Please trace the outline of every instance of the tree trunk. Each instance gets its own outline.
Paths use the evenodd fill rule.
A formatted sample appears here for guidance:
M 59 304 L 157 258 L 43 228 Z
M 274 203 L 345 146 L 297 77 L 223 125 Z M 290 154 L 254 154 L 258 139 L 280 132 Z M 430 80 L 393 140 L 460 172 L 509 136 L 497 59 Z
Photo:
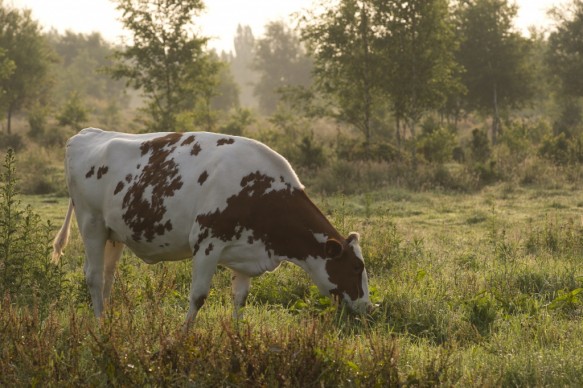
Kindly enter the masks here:
M 400 152 L 401 150 L 401 137 L 400 124 L 400 120 L 398 115 L 395 115 L 396 129 L 396 135 L 397 147 Z
M 410 130 L 412 138 L 411 139 L 411 147 L 412 163 L 414 172 L 417 168 L 417 158 L 416 137 L 416 119 L 412 118 L 410 122 Z
M 11 134 L 11 123 L 12 113 L 12 109 L 10 106 L 7 111 L 7 123 L 6 132 L 7 134 Z
M 497 86 L 495 82 L 493 92 L 494 116 L 493 114 L 492 128 L 492 144 L 495 145 L 497 144 L 497 139 L 499 131 L 499 121 L 500 123 L 499 114 L 497 92 Z

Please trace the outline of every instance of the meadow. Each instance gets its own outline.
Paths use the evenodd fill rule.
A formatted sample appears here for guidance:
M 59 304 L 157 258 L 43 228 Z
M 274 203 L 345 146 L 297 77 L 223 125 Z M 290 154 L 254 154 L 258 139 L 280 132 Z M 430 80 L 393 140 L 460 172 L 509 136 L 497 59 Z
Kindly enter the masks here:
M 233 322 L 229 270 L 218 268 L 208 300 L 191 331 L 184 333 L 181 328 L 188 307 L 190 261 L 147 265 L 126 250 L 117 270 L 112 298 L 104 318 L 98 321 L 93 316 L 83 276 L 83 246 L 74 224 L 72 239 L 58 268 L 48 262 L 48 250 L 41 250 L 62 223 L 68 199 L 56 196 L 11 196 L 3 186 L 2 214 L 26 214 L 25 205 L 30 205 L 31 218 L 40 231 L 39 265 L 23 285 L 38 289 L 32 293 L 23 288 L 19 294 L 5 292 L 0 303 L 0 386 L 146 385 L 213 386 L 579 386 L 583 385 L 583 191 L 574 185 L 540 189 L 503 182 L 472 193 L 451 193 L 438 190 L 418 191 L 388 187 L 360 195 L 311 196 L 341 232 L 360 231 L 375 310 L 367 316 L 353 315 L 319 294 L 305 273 L 291 264 L 254 279 L 243 320 Z

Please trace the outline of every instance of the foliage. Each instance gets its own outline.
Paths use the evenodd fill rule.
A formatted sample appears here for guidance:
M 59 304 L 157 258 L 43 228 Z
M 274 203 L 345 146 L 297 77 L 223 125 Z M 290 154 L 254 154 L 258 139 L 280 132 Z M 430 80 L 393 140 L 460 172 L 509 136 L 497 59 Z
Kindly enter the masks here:
M 102 116 L 107 116 L 106 108 L 100 105 L 108 105 L 99 102 L 106 100 L 110 104 L 118 104 L 126 109 L 130 100 L 125 94 L 125 84 L 121 81 L 112 79 L 104 70 L 110 64 L 114 49 L 111 43 L 105 41 L 99 33 L 84 34 L 67 31 L 61 34 L 51 30 L 46 36 L 51 46 L 59 58 L 58 62 L 53 65 L 52 71 L 56 80 L 55 86 L 52 93 L 55 106 L 63 105 L 72 95 L 78 95 L 80 99 L 92 102 L 95 106 L 90 113 L 96 113 Z
M 539 155 L 559 165 L 575 164 L 579 164 L 583 162 L 583 139 L 579 138 L 573 139 L 568 139 L 563 132 L 555 136 L 548 135 L 544 138 L 538 150 Z
M 38 23 L 32 19 L 30 10 L 20 11 L 9 6 L 0 1 L 0 49 L 2 53 L 0 57 L 0 84 L 0 110 L 6 113 L 7 122 L 6 131 L 10 135 L 13 115 L 34 102 L 46 98 L 51 85 L 49 77 L 49 66 L 54 60 L 54 54 L 50 49 L 41 33 Z
M 468 109 L 477 109 L 489 113 L 492 117 L 492 142 L 496 143 L 500 125 L 500 110 L 520 105 L 534 96 L 535 91 L 533 66 L 528 62 L 531 47 L 528 41 L 513 30 L 512 21 L 517 11 L 516 5 L 510 5 L 507 0 L 466 0 L 460 2 L 457 9 L 458 27 L 458 34 L 461 40 L 458 60 L 465 70 L 462 75 L 462 80 L 467 89 L 467 96 L 465 103 Z
M 13 150 L 9 150 L 6 155 L 2 173 L 0 192 L 0 294 L 21 306 L 36 304 L 41 311 L 42 316 L 46 316 L 51 304 L 58 300 L 63 288 L 63 274 L 60 268 L 50 264 L 50 242 L 51 228 L 50 224 L 42 225 L 40 216 L 34 212 L 30 206 L 23 208 L 21 202 L 17 199 L 15 167 L 15 158 Z
M 486 131 L 482 130 L 476 128 L 472 130 L 472 136 L 470 144 L 470 149 L 473 162 L 474 161 L 483 163 L 489 159 L 491 155 L 491 149 L 490 145 Z
M 0 150 L 4 150 L 11 149 L 18 151 L 24 148 L 24 143 L 22 137 L 18 134 L 10 133 L 12 134 L 4 133 L 0 133 Z
M 82 124 L 87 121 L 88 113 L 87 115 L 87 110 L 84 105 L 83 105 L 78 93 L 73 93 L 66 102 L 61 111 L 57 116 L 58 124 L 62 126 L 68 126 L 75 130 L 79 130 L 82 129 Z
M 243 135 L 245 128 L 249 126 L 256 121 L 252 112 L 248 109 L 240 108 L 232 112 L 227 123 L 219 129 L 221 133 L 240 136 Z
M 449 129 L 439 126 L 441 127 L 433 128 L 430 130 L 424 130 L 418 141 L 418 147 L 425 160 L 431 163 L 435 163 L 442 164 L 450 161 L 453 156 L 453 151 L 456 145 L 456 139 L 454 134 Z
M 114 53 L 115 64 L 109 70 L 115 79 L 126 78 L 129 85 L 142 91 L 148 99 L 148 129 L 152 131 L 168 131 L 177 129 L 177 116 L 188 109 L 184 104 L 205 96 L 204 89 L 208 86 L 209 78 L 213 76 L 218 69 L 212 65 L 212 59 L 203 50 L 207 39 L 196 36 L 193 32 L 192 19 L 204 8 L 200 0 L 166 0 L 162 1 L 142 0 L 117 0 L 117 8 L 122 14 L 122 23 L 132 34 L 132 43 L 125 48 Z
M 583 97 L 583 37 L 581 33 L 583 26 L 583 1 L 579 0 L 571 0 L 566 7 L 562 9 L 557 7 L 552 10 L 552 14 L 557 23 L 556 29 L 552 31 L 548 38 L 548 44 L 547 61 L 553 74 L 561 83 L 563 91 L 570 96 Z
M 15 65 L 13 61 L 9 58 L 8 58 L 6 54 L 6 50 L 0 47 L 0 81 L 5 81 L 7 79 L 11 76 L 15 69 Z M 0 89 L 0 98 L 7 92 L 4 88 L 3 82 L 0 85 L 2 85 Z
M 230 67 L 227 60 L 221 59 L 216 76 L 219 80 L 216 86 L 211 99 L 211 108 L 215 110 L 219 110 L 226 112 L 230 110 L 239 108 L 240 104 L 239 98 L 240 88 L 238 84 L 236 83 Z
M 455 36 L 447 1 L 443 0 L 421 1 L 409 1 L 405 3 L 379 1 L 379 11 L 376 16 L 375 28 L 381 31 L 377 44 L 380 48 L 383 60 L 382 66 L 386 68 L 381 79 L 385 95 L 391 98 L 394 114 L 398 120 L 406 120 L 413 138 L 416 136 L 415 126 L 425 111 L 444 108 L 447 100 L 453 94 L 460 95 L 464 89 L 459 80 L 460 67 L 454 57 L 458 43 Z
M 371 1 L 344 0 L 332 6 L 321 4 L 324 11 L 320 15 L 310 14 L 302 18 L 302 40 L 306 42 L 314 61 L 315 88 L 333 101 L 339 112 L 332 114 L 340 120 L 355 127 L 364 135 L 366 148 L 371 144 L 372 116 L 376 106 L 381 104 L 382 98 L 379 92 L 379 76 L 383 65 L 373 49 L 374 42 L 373 38 L 374 34 L 371 25 L 371 15 L 374 11 L 374 6 Z
M 288 86 L 308 86 L 311 81 L 310 73 L 311 69 L 311 61 L 306 54 L 297 34 L 283 23 L 284 22 L 271 22 L 266 25 L 265 36 L 255 42 L 255 53 L 252 66 L 259 76 L 253 92 L 258 99 L 260 111 L 265 114 L 271 114 L 275 112 L 279 101 L 278 93 L 281 88 Z
M 234 43 L 235 54 L 229 61 L 231 72 L 235 81 L 238 85 L 240 89 L 240 102 L 243 107 L 248 108 L 257 107 L 257 102 L 253 92 L 254 87 L 257 83 L 258 79 L 258 74 L 253 69 L 254 52 L 256 41 L 250 26 L 246 25 L 245 26 L 238 24 L 233 44 Z

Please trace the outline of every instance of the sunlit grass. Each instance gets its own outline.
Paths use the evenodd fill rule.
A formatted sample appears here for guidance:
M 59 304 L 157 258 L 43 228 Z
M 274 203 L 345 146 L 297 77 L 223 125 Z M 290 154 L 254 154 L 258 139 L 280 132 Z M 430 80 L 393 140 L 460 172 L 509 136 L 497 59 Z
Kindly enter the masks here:
M 359 230 L 370 277 L 371 297 L 377 308 L 367 317 L 357 316 L 337 308 L 326 298 L 321 298 L 305 273 L 291 264 L 253 280 L 249 301 L 241 321 L 233 322 L 229 270 L 219 269 L 214 277 L 212 291 L 192 330 L 185 335 L 181 329 L 188 305 L 189 261 L 147 265 L 127 251 L 119 265 L 110 305 L 102 321 L 93 319 L 82 273 L 83 247 L 76 229 L 62 262 L 65 270 L 64 297 L 51 306 L 49 316 L 40 317 L 35 306 L 22 306 L 4 297 L 0 322 L 0 385 L 11 385 L 22 381 L 93 385 L 206 385 L 369 386 L 404 385 L 514 386 L 579 386 L 583 381 L 583 291 L 583 258 L 582 193 L 570 190 L 511 188 L 501 185 L 474 195 L 386 190 L 359 196 L 314 197 L 316 201 L 342 233 Z M 58 226 L 68 204 L 65 198 L 48 203 L 42 196 L 22 198 Z

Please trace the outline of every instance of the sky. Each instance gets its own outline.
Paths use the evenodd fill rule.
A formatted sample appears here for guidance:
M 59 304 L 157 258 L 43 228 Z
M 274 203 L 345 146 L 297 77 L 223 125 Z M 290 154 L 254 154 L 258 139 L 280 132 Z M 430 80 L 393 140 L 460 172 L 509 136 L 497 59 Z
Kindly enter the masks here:
M 205 0 L 206 9 L 196 22 L 201 25 L 201 33 L 211 38 L 209 46 L 219 51 L 233 51 L 233 40 L 238 24 L 251 26 L 254 36 L 261 37 L 265 24 L 270 21 L 282 20 L 291 25 L 294 21 L 289 15 L 310 7 L 314 0 Z M 33 19 L 38 20 L 45 29 L 56 28 L 60 33 L 69 30 L 80 33 L 100 32 L 105 39 L 114 43 L 119 43 L 121 37 L 124 33 L 114 1 L 110 0 L 6 0 L 4 4 L 12 4 L 15 8 L 31 8 Z M 515 23 L 517 28 L 526 33 L 529 26 L 535 26 L 541 28 L 549 28 L 553 25 L 546 13 L 550 7 L 565 3 L 568 0 L 514 0 L 519 7 L 518 15 Z

